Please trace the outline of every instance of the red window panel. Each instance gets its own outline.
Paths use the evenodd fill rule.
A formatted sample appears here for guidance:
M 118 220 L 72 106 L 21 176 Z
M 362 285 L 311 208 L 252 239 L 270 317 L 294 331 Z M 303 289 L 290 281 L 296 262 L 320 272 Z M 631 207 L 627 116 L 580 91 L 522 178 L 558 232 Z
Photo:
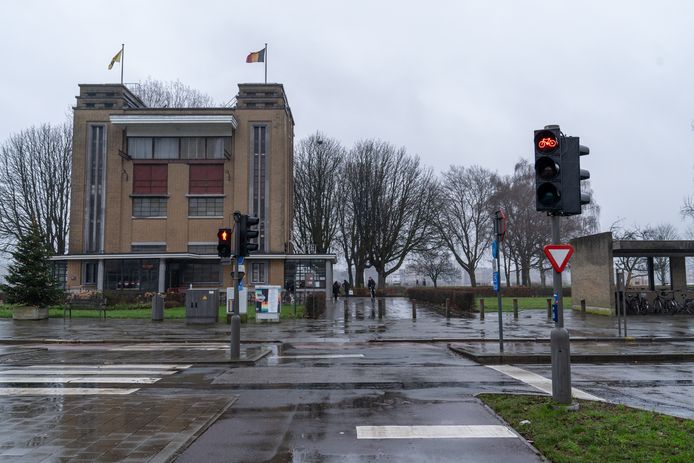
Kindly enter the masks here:
M 133 194 L 167 194 L 168 165 L 164 164 L 135 164 L 133 167 Z
M 223 194 L 224 190 L 223 179 L 223 164 L 210 165 L 200 164 L 190 165 L 189 186 L 189 194 Z

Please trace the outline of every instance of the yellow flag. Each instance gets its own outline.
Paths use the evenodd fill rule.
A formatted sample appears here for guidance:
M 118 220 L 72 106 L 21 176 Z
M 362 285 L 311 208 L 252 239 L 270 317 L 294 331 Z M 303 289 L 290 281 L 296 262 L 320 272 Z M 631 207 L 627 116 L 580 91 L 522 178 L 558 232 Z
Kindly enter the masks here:
M 112 59 L 108 67 L 109 70 L 111 70 L 115 62 L 121 62 L 121 60 L 122 48 Z

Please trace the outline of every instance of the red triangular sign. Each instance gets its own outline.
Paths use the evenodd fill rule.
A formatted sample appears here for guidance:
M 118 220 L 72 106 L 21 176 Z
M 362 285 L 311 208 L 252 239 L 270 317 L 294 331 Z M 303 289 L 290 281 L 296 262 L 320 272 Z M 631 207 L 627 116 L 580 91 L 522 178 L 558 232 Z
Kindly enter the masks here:
M 575 249 L 571 245 L 565 244 L 560 244 L 558 245 L 546 245 L 543 249 L 545 254 L 556 272 L 559 273 L 563 272 L 571 257 Z

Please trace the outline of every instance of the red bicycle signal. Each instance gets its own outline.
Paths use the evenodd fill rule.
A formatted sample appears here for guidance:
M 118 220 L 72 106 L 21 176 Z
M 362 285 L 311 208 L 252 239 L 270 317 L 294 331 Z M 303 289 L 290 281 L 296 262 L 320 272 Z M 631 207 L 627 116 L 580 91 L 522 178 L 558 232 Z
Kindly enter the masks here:
M 556 148 L 557 144 L 557 140 L 553 138 L 549 137 L 545 137 L 545 138 L 540 139 L 538 143 L 538 148 L 543 150 L 548 149 L 552 149 Z

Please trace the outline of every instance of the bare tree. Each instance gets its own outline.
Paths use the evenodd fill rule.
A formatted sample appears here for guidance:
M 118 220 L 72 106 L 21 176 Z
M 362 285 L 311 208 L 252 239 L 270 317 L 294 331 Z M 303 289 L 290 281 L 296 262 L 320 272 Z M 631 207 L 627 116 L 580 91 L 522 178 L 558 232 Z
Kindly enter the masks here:
M 345 151 L 335 139 L 328 138 L 318 132 L 298 143 L 295 159 L 294 188 L 295 192 L 294 239 L 294 244 L 299 252 L 309 253 L 313 252 L 322 253 L 329 252 L 337 235 L 339 223 L 337 214 L 339 205 L 338 188 L 342 162 L 345 156 Z
M 638 277 L 642 277 L 647 275 L 646 266 L 646 259 L 642 257 L 619 257 L 614 259 L 614 264 L 616 269 L 625 273 L 625 285 L 627 289 L 631 287 L 633 280 Z M 633 240 L 642 239 L 642 231 L 635 225 L 627 229 L 621 226 L 619 220 L 611 225 L 610 230 L 615 240 Z
M 0 250 L 7 251 L 13 247 L 19 239 L 27 234 L 32 223 L 36 223 L 47 238 L 54 254 L 65 254 L 69 225 L 69 215 L 72 151 L 72 126 L 70 121 L 59 125 L 45 124 L 27 129 L 12 135 L 4 143 L 0 149 Z
M 451 256 L 449 252 L 440 248 L 429 248 L 415 253 L 412 262 L 408 265 L 408 269 L 412 272 L 421 275 L 428 276 L 432 281 L 435 288 L 439 279 L 448 280 L 448 281 L 461 278 L 462 274 L 460 269 L 451 260 Z
M 492 219 L 493 209 L 493 202 L 498 184 L 495 173 L 491 171 L 478 166 L 465 167 L 451 166 L 448 171 L 444 172 L 440 185 L 440 210 L 436 217 L 436 221 L 439 237 L 447 248 L 452 252 L 455 259 L 469 276 L 472 287 L 476 286 L 475 272 L 480 261 L 491 244 L 493 223 Z
M 655 226 L 647 226 L 641 233 L 642 239 L 653 240 L 675 240 L 679 239 L 679 234 L 673 225 L 667 223 L 663 223 Z M 655 257 L 653 262 L 654 272 L 661 286 L 669 283 L 669 257 L 659 256 L 661 257 Z
M 356 275 L 356 286 L 363 286 L 363 271 L 370 265 L 378 271 L 378 285 L 384 287 L 387 276 L 398 270 L 409 253 L 423 246 L 425 239 L 430 237 L 430 221 L 435 191 L 432 171 L 421 166 L 419 158 L 407 154 L 404 148 L 397 149 L 391 144 L 377 140 L 366 140 L 358 142 L 351 150 L 345 165 L 340 200 L 343 204 L 340 209 L 341 241 L 349 265 L 354 264 Z
M 212 97 L 188 86 L 179 80 L 173 81 L 162 81 L 153 79 L 149 76 L 144 82 L 140 82 L 132 85 L 131 90 L 144 102 L 147 107 L 156 108 L 191 108 L 214 107 L 215 103 Z

